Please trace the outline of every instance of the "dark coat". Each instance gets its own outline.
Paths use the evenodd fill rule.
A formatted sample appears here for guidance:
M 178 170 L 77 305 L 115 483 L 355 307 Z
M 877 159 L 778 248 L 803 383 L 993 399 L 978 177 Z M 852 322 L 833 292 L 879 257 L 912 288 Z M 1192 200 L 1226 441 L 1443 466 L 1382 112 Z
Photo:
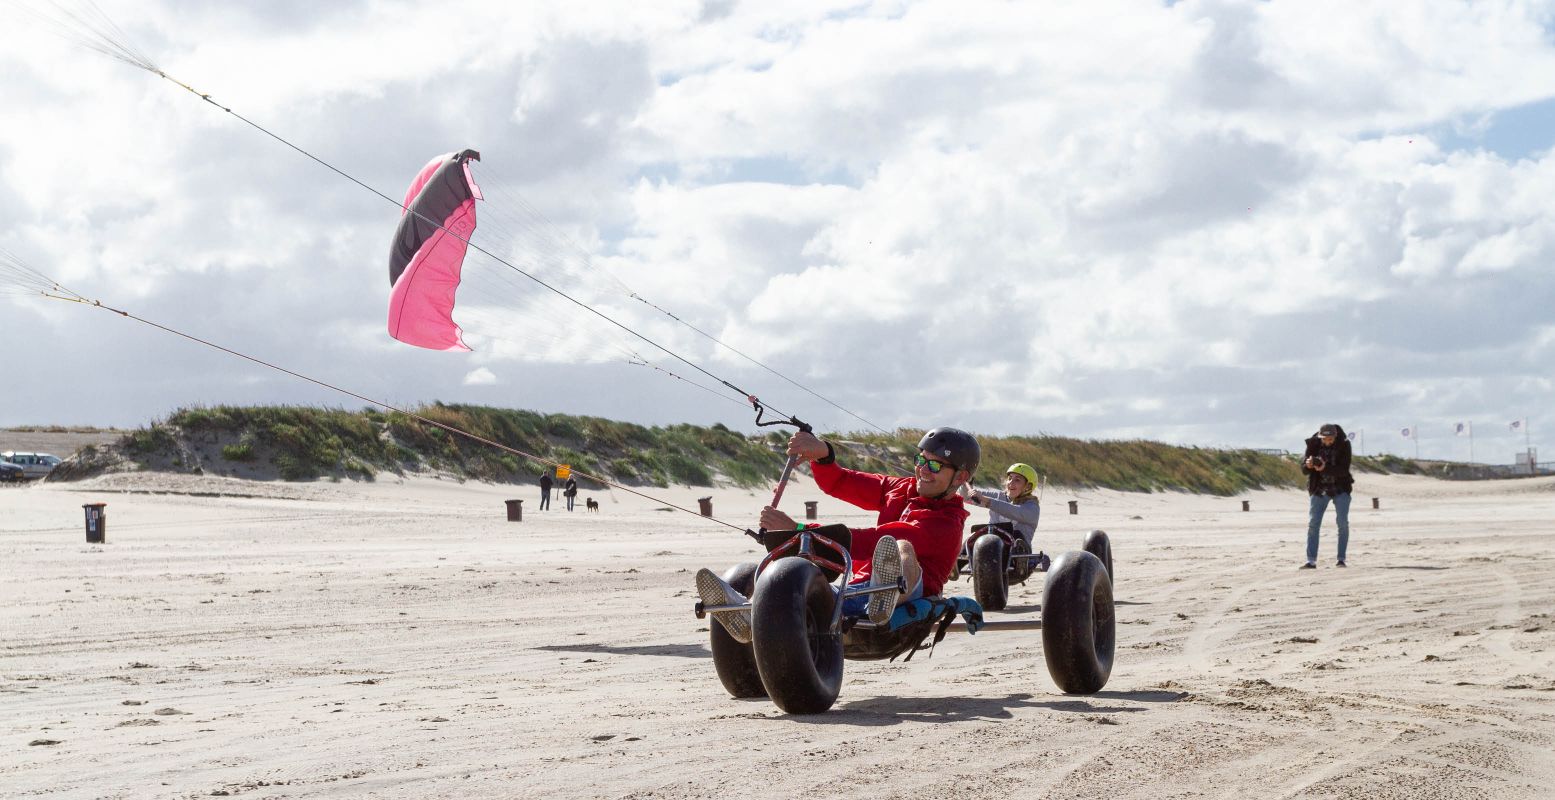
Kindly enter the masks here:
M 549 492 L 553 485 L 553 481 L 549 473 L 541 475 L 539 482 L 539 486 L 543 492 Z
M 1301 461 L 1302 472 L 1307 475 L 1309 496 L 1322 494 L 1331 496 L 1352 492 L 1354 480 L 1350 470 L 1351 464 L 1352 446 L 1342 427 L 1335 425 L 1337 432 L 1334 445 L 1325 447 L 1320 436 L 1316 434 L 1306 440 L 1306 449 Z M 1321 457 L 1327 465 L 1323 471 L 1309 469 L 1306 465 L 1307 458 L 1315 456 Z

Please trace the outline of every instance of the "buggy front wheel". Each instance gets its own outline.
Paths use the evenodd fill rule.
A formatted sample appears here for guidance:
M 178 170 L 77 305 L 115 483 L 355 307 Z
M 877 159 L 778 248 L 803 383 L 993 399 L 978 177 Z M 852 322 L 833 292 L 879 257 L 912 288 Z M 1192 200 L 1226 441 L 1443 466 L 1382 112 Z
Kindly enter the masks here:
M 973 544 L 971 558 L 974 597 L 984 610 L 991 611 L 1003 610 L 1007 606 L 1008 588 L 1006 566 L 1005 545 L 1002 538 L 990 533 L 979 537 Z
M 776 705 L 786 713 L 813 714 L 827 711 L 838 698 L 843 672 L 843 652 L 840 632 L 831 629 L 837 595 L 819 568 L 803 558 L 791 557 L 774 560 L 757 579 L 752 600 L 752 629 L 754 658 L 763 687 Z

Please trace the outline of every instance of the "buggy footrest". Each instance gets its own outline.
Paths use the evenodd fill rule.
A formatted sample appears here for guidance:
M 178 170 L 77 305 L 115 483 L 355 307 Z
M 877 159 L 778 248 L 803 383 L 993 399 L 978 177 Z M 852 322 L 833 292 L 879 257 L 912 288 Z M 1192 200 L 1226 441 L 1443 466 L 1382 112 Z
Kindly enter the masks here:
M 847 658 L 859 660 L 894 659 L 904 653 L 908 654 L 906 660 L 910 660 L 912 652 L 926 647 L 930 648 L 944 637 L 951 623 L 959 616 L 965 621 L 969 633 L 974 633 L 984 625 L 982 607 L 970 597 L 931 597 L 918 599 L 899 605 L 886 625 L 867 628 L 856 626 L 844 634 L 844 653 Z M 927 645 L 923 644 L 932 634 L 933 640 Z

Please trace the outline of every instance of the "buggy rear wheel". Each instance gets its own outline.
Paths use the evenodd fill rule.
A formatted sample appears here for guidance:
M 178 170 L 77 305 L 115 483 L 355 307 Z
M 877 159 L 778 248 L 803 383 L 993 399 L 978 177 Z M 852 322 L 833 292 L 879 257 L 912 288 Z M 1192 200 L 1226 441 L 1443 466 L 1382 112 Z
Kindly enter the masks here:
M 1029 556 L 1032 549 L 1023 537 L 1015 536 L 1011 548 L 1008 584 L 1020 584 L 1029 578 L 1034 569 L 1034 562 L 1028 558 L 1015 558 L 1019 556 Z
M 766 696 L 766 691 L 761 682 L 751 644 L 742 644 L 728 633 L 722 623 L 715 619 L 709 619 L 710 646 L 716 671 L 721 683 L 731 696 L 737 698 L 750 698 Z M 753 593 L 756 568 L 755 563 L 742 563 L 730 568 L 722 576 L 733 588 L 748 597 Z
M 1041 610 L 1044 654 L 1050 675 L 1058 687 L 1066 693 L 1089 694 L 1099 691 L 1107 682 L 1113 664 L 1115 641 L 1115 617 L 1110 580 L 1101 561 L 1089 552 L 1073 551 L 1062 555 L 1053 562 L 1045 583 Z
M 840 633 L 830 629 L 837 595 L 819 568 L 803 558 L 791 557 L 772 561 L 755 582 L 752 625 L 754 658 L 763 687 L 776 705 L 786 713 L 811 714 L 827 711 L 839 695 L 843 672 L 843 652 Z
M 1102 530 L 1092 530 L 1085 539 L 1081 549 L 1097 557 L 1102 563 L 1105 568 L 1110 582 L 1115 586 L 1115 576 L 1109 536 Z
M 989 533 L 978 538 L 973 544 L 971 562 L 974 597 L 985 610 L 992 611 L 1004 610 L 1007 603 L 1008 590 L 1004 540 L 997 535 Z

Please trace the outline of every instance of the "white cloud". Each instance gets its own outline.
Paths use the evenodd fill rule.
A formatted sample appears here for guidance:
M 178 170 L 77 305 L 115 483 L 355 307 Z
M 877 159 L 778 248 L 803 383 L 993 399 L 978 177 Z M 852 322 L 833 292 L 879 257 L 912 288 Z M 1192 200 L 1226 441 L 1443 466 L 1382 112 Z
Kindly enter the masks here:
M 887 3 L 470 4 L 449 27 L 450 9 L 432 4 L 228 7 L 160 3 L 105 6 L 128 34 L 180 78 L 397 200 L 413 171 L 434 154 L 474 145 L 487 197 L 477 243 L 775 406 L 843 426 L 861 425 L 629 297 L 631 290 L 884 426 L 933 424 L 960 413 L 973 429 L 1279 445 L 1332 418 L 1381 431 L 1417 421 L 1534 414 L 1555 363 L 1548 339 L 1555 160 L 1546 149 L 1517 162 L 1464 146 L 1450 134 L 1487 130 L 1497 111 L 1555 96 L 1549 9 L 1524 3 L 1297 4 L 1195 0 L 1156 7 L 1123 2 L 1033 8 L 1021 4 Z M 698 389 L 623 364 L 638 355 L 701 384 L 713 379 L 486 257 L 471 257 L 459 313 L 476 354 L 424 353 L 377 340 L 386 288 L 383 263 L 395 208 L 169 83 L 47 39 L 1 33 L 0 207 L 11 221 L 0 244 L 86 291 L 136 306 L 403 401 L 471 399 L 608 415 L 743 423 L 742 412 Z M 133 412 L 73 395 L 30 397 L 0 422 L 29 422 L 67 408 L 86 422 L 123 422 L 221 391 L 178 354 L 135 363 L 154 384 Z M 9 370 L 44 376 L 91 347 L 57 308 L 11 307 L 49 330 L 50 351 L 6 356 Z M 644 386 L 684 413 L 644 408 Z M 430 45 L 422 34 L 434 22 L 450 35 Z
M 463 385 L 468 386 L 484 386 L 495 385 L 499 383 L 497 376 L 491 370 L 484 367 L 480 367 L 466 374 L 463 381 Z

